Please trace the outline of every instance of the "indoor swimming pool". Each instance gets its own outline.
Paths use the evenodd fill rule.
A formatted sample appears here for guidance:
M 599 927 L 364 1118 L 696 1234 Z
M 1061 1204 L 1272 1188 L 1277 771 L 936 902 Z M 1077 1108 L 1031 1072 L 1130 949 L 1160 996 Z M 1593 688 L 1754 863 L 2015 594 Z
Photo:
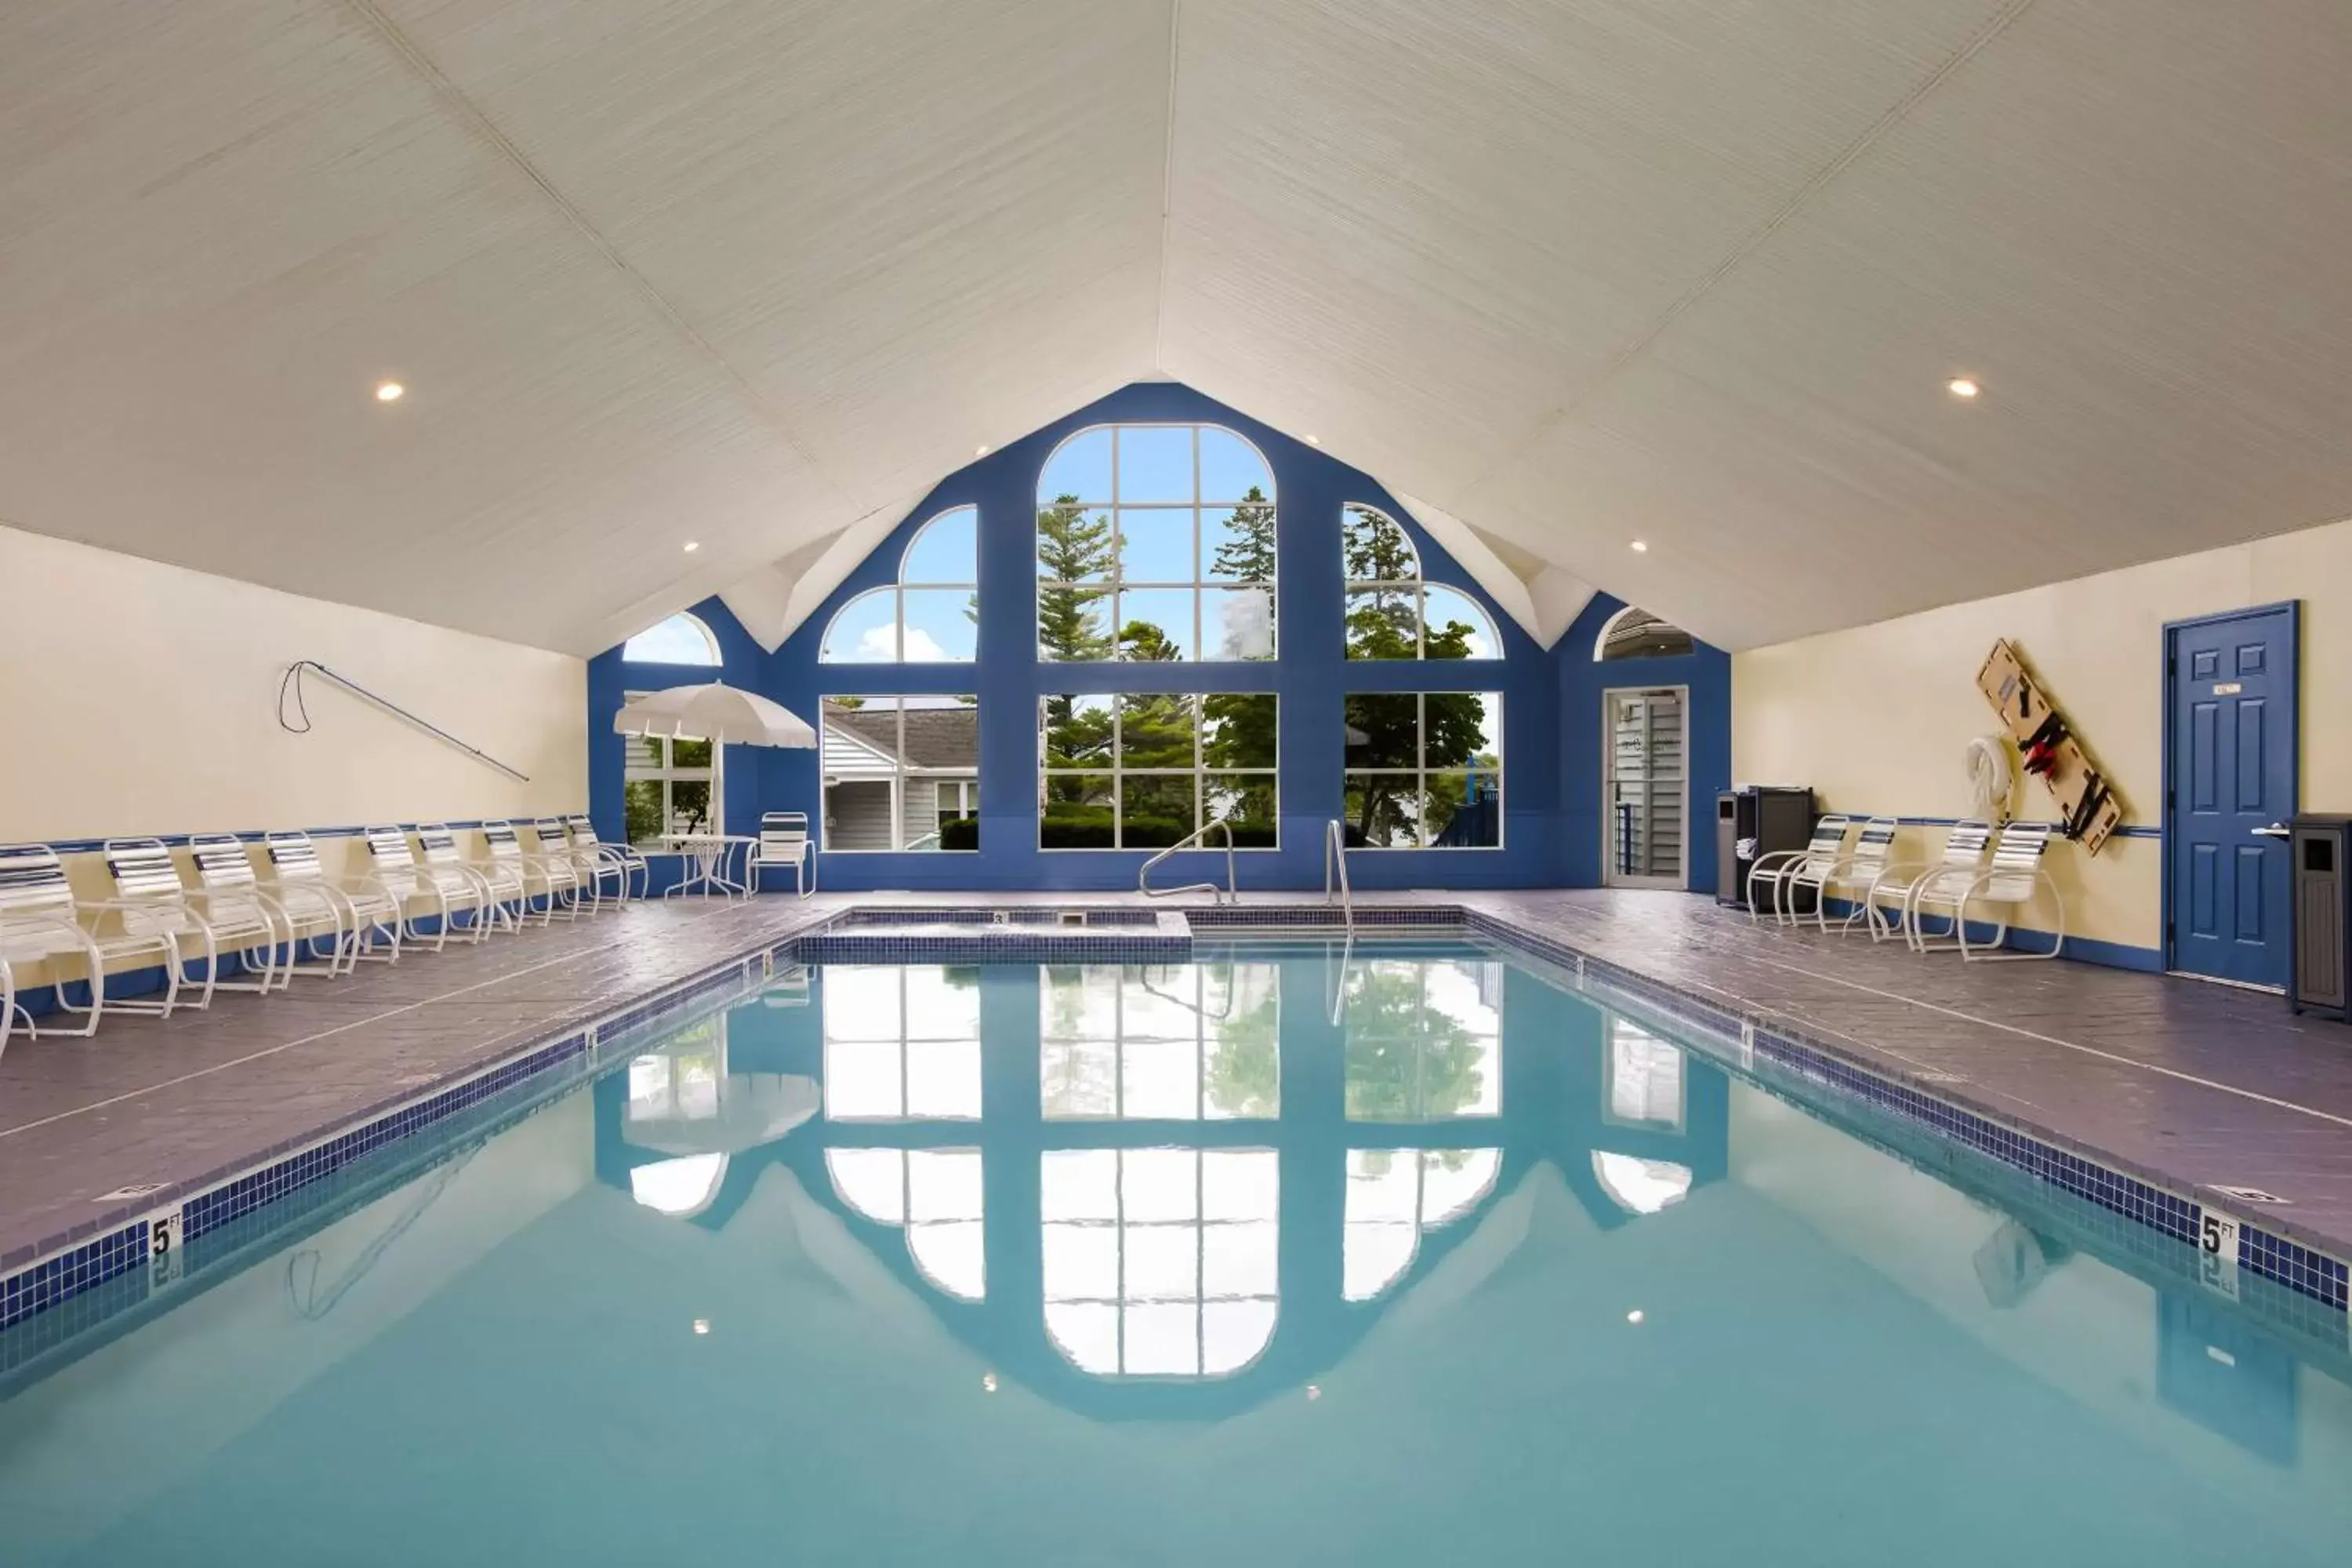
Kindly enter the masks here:
M 2113 1214 L 1799 1084 L 1548 966 L 1465 940 L 1200 943 L 1192 963 L 824 963 L 790 970 L 562 1083 L 542 1084 L 345 1167 L 309 1200 L 258 1208 L 174 1261 L 187 1277 L 68 1338 L 39 1318 L 1 1335 L 0 1549 L 15 1563 L 1226 1563 L 2287 1564 L 2339 1561 L 2352 1516 L 2352 1398 L 2342 1313 L 2300 1303 Z

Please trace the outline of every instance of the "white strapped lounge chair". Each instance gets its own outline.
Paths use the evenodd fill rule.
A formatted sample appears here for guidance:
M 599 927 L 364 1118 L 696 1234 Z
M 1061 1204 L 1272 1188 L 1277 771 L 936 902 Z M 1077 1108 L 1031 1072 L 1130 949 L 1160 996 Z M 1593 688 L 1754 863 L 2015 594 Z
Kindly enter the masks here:
M 567 921 L 576 918 L 581 899 L 582 881 L 563 821 L 556 816 L 534 819 L 530 824 L 536 845 L 535 852 L 527 852 L 526 858 L 535 869 L 533 873 L 544 885 L 549 917 L 561 912 Z
M 373 880 L 401 914 L 404 940 L 441 950 L 454 933 L 471 942 L 479 941 L 487 926 L 487 911 L 494 907 L 483 884 L 465 875 L 460 866 L 429 867 L 420 863 L 402 827 L 386 825 L 368 827 L 363 831 L 371 857 Z M 476 917 L 470 928 L 457 928 L 454 917 L 468 910 Z M 429 915 L 436 921 L 436 930 L 428 937 L 418 923 Z
M 593 914 L 600 911 L 606 899 L 604 888 L 609 879 L 614 885 L 613 900 L 625 903 L 630 897 L 630 879 L 637 879 L 637 897 L 644 897 L 651 878 L 649 861 L 632 846 L 603 843 L 587 816 L 576 814 L 564 819 L 570 835 L 572 856 L 580 879 L 580 887 Z
M 1758 921 L 1769 888 L 1769 899 L 1776 923 L 1788 924 L 1798 919 L 1794 907 L 1793 888 L 1799 885 L 1818 886 L 1818 881 L 1794 882 L 1799 874 L 1825 875 L 1844 854 L 1844 842 L 1852 819 L 1843 814 L 1828 814 L 1817 819 L 1806 849 L 1774 852 L 1759 858 L 1748 874 L 1748 900 L 1752 923 Z
M 1874 879 L 1863 900 L 1874 942 L 1901 936 L 1908 945 L 1919 945 L 1912 911 L 1916 895 L 1934 886 L 1965 886 L 1978 875 L 1991 833 L 1990 825 L 1981 820 L 1963 819 L 1950 827 L 1939 859 L 1891 862 Z
M 815 891 L 815 868 L 807 816 L 802 813 L 767 813 L 762 815 L 760 837 L 753 852 L 749 879 L 756 889 L 760 871 L 791 868 L 799 897 L 807 898 Z
M 314 949 L 317 941 L 331 934 L 333 947 L 325 971 L 289 960 L 287 973 L 351 973 L 362 957 L 390 963 L 398 961 L 403 911 L 398 901 L 373 878 L 339 884 L 329 879 L 316 846 L 305 831 L 267 833 L 265 842 L 272 874 L 262 882 L 303 934 L 302 942 Z
M 4 1055 L 7 1040 L 18 1016 L 13 970 L 5 956 L 0 956 L 0 1055 Z M 25 1018 L 26 1029 L 30 1029 L 30 1019 L 27 1014 Z
M 447 889 L 453 897 L 461 896 L 463 889 L 471 888 L 480 900 L 473 928 L 475 940 L 501 926 L 510 931 L 520 929 L 513 914 L 502 901 L 485 868 L 470 861 L 459 846 L 454 831 L 445 822 L 418 823 L 415 836 L 425 876 Z
M 204 980 L 195 1008 L 208 1007 L 215 990 L 243 990 L 264 994 L 278 987 L 276 966 L 280 933 L 279 922 L 253 897 L 222 899 L 185 887 L 170 849 L 160 839 L 108 839 L 102 848 L 117 897 L 112 902 L 125 933 L 164 934 L 201 949 L 205 963 Z M 233 981 L 220 978 L 221 960 L 232 952 L 240 958 L 244 973 Z
M 165 1016 L 176 1003 L 182 971 L 178 941 L 173 934 L 125 931 L 102 936 L 92 931 L 96 917 L 112 906 L 103 903 L 85 904 L 77 900 L 56 852 L 44 844 L 0 845 L 0 961 L 13 964 L 51 963 L 59 1011 L 82 1016 L 82 1026 L 69 1030 L 40 1026 L 27 1015 L 18 1014 L 29 1038 L 45 1034 L 94 1035 L 108 1002 L 103 990 L 106 963 L 116 959 L 159 961 L 166 971 L 166 986 L 163 996 L 121 999 L 110 1004 L 119 1010 Z M 68 999 L 67 984 L 78 977 L 65 973 L 63 963 L 78 958 L 90 992 L 88 1007 L 74 1007 Z
M 288 989 L 299 950 L 299 939 L 306 933 L 314 938 L 321 934 L 317 918 L 299 922 L 281 901 L 261 886 L 245 843 L 231 834 L 191 835 L 188 844 L 200 885 L 204 913 L 218 935 L 229 925 L 266 928 L 273 933 L 270 967 L 277 990 Z M 245 957 L 248 969 L 253 965 L 249 952 Z
M 1830 899 L 1843 893 L 1854 905 L 1837 928 L 1843 934 L 1868 919 L 1867 891 L 1889 864 L 1899 826 L 1898 818 L 1879 816 L 1865 820 L 1852 849 L 1816 877 L 1802 882 L 1815 889 L 1815 924 L 1824 934 L 1830 931 L 1826 912 Z
M 480 828 L 488 856 L 488 863 L 468 867 L 487 885 L 488 893 L 506 917 L 519 925 L 530 923 L 532 913 L 526 858 L 512 822 L 503 820 L 484 821 Z
M 1958 949 L 1967 961 L 2050 959 L 2059 957 L 2063 943 L 2065 913 L 2063 895 L 2042 864 L 2053 831 L 2049 823 L 2012 821 L 2000 830 L 1989 866 L 1964 882 L 1954 877 L 1922 888 L 1912 894 L 1911 906 L 1915 949 L 1922 952 Z M 2056 907 L 2058 924 L 2051 950 L 2045 952 L 2003 951 L 2011 910 L 2029 903 L 2042 887 L 2047 887 Z M 1994 933 L 1985 942 L 1970 942 L 1967 921 L 1969 908 L 1994 905 L 2000 910 Z M 1922 912 L 1940 908 L 1949 914 L 1953 931 L 1946 940 L 1929 941 L 1920 929 Z

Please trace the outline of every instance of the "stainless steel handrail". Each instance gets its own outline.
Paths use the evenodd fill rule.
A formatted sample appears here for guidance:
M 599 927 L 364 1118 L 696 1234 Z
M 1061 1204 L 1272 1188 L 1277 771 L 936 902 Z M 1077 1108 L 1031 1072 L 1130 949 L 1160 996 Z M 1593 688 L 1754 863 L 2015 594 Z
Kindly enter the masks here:
M 1336 871 L 1337 900 L 1343 910 L 1346 929 L 1352 935 L 1354 929 L 1351 892 L 1344 856 L 1344 830 L 1341 821 L 1334 819 L 1328 823 L 1325 837 L 1325 903 L 1334 902 L 1335 868 Z
M 1139 871 L 1138 892 L 1147 898 L 1169 897 L 1190 892 L 1209 891 L 1218 902 L 1237 902 L 1237 887 L 1234 866 L 1234 842 L 1229 824 L 1223 818 L 1217 818 L 1152 856 Z M 1222 830 L 1224 836 L 1228 881 L 1223 890 L 1211 881 L 1156 890 L 1149 885 L 1149 874 L 1151 869 L 1181 850 L 1201 847 L 1200 843 L 1212 830 Z

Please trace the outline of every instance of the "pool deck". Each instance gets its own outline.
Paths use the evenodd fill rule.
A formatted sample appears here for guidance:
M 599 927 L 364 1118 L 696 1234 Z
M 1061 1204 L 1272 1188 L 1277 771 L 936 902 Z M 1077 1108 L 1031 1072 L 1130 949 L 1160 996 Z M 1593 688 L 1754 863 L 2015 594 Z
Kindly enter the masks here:
M 1664 892 L 1564 891 L 1362 894 L 1360 904 L 1462 906 L 1763 1022 L 1778 1022 L 1980 1109 L 2188 1188 L 2254 1187 L 2289 1201 L 2284 1206 L 2231 1205 L 2232 1211 L 2352 1257 L 2352 1027 L 2292 1016 L 2278 997 L 2071 963 L 1976 963 L 1841 937 L 1762 928 L 1703 899 Z M 207 1014 L 110 1019 L 96 1039 L 16 1037 L 0 1061 L 0 1273 L 88 1236 L 122 1210 L 100 1195 L 134 1184 L 193 1189 L 322 1136 L 854 907 L 1133 902 L 1133 895 L 867 894 L 645 904 L 439 953 L 418 952 L 342 982 L 306 981 L 285 995 L 222 994 Z M 1266 893 L 1243 902 L 1297 905 L 1310 895 Z

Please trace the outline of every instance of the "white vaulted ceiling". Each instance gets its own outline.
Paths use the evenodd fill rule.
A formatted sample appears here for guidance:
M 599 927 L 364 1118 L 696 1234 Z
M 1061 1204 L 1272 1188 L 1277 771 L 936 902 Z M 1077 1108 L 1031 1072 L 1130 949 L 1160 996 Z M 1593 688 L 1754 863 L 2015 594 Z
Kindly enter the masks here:
M 2336 0 L 21 0 L 0 9 L 0 521 L 544 646 L 592 652 L 709 591 L 736 586 L 782 629 L 924 488 L 961 463 L 1132 380 L 1171 375 L 1370 471 L 1442 521 L 1515 613 L 1545 629 L 1590 582 L 1738 647 L 2352 514 L 2352 15 Z M 1943 390 L 1961 372 L 1987 389 L 1965 405 Z

